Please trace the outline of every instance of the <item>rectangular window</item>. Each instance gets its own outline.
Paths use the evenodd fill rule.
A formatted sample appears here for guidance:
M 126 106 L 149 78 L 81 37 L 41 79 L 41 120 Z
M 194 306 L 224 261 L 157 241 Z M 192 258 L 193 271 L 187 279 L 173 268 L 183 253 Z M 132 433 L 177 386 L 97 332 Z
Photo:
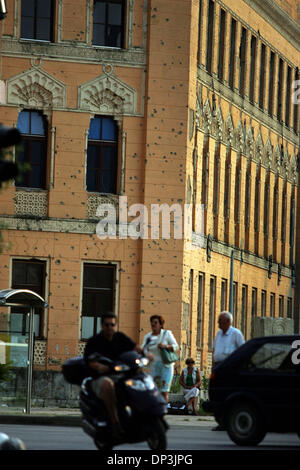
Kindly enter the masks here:
M 197 61 L 199 65 L 201 61 L 201 51 L 202 41 L 201 43 L 202 35 L 202 0 L 200 0 L 199 3 L 199 10 L 198 29 L 198 44 Z
M 284 296 L 280 295 L 279 298 L 279 305 L 278 303 L 279 309 L 279 317 L 284 317 Z
M 244 97 L 245 89 L 245 82 L 246 62 L 246 56 L 247 46 L 246 48 L 247 42 L 247 30 L 243 27 L 242 26 L 241 37 L 240 48 L 239 52 L 240 66 L 240 76 L 239 91 L 242 97 L 243 95 Z
M 266 66 L 265 68 L 266 62 L 266 48 L 264 44 L 261 44 L 261 52 L 260 71 L 259 92 L 259 106 L 262 110 L 264 108 L 265 88 L 265 80 Z
M 117 169 L 118 147 L 118 135 L 116 123 L 111 117 L 96 117 L 91 119 L 88 137 L 87 160 L 86 186 L 88 191 L 92 192 L 111 193 L 115 194 L 117 189 Z
M 210 0 L 209 2 L 208 9 L 208 16 L 207 37 L 207 41 L 206 68 L 209 74 L 212 72 L 212 64 L 213 50 L 213 46 L 214 40 L 213 42 L 214 28 L 214 1 Z
M 294 263 L 294 254 L 295 234 L 295 219 L 296 215 L 295 202 L 295 198 L 293 193 L 291 197 L 290 220 L 290 234 L 289 238 L 290 252 L 290 260 L 289 260 L 291 267 Z
M 294 110 L 293 127 L 294 132 L 297 133 L 298 133 L 298 120 L 299 108 L 299 104 L 296 99 L 293 106 Z M 298 90 L 299 86 L 299 84 L 297 83 L 299 80 L 299 71 L 298 66 L 295 71 L 295 80 L 297 88 L 296 87 L 295 91 Z
M 253 317 L 257 315 L 257 288 L 252 288 L 252 295 L 251 302 L 252 300 L 251 307 L 251 316 Z
M 288 297 L 287 300 L 287 318 L 293 318 L 293 305 L 292 298 Z
M 224 61 L 225 41 L 225 35 L 226 15 L 226 11 L 221 8 L 220 22 L 219 37 L 219 41 L 218 62 L 218 78 L 223 81 L 224 75 Z
M 111 265 L 103 265 L 84 263 L 83 280 L 82 311 L 82 316 L 81 335 L 82 339 L 87 339 L 100 331 L 100 315 L 106 311 L 113 311 L 115 304 L 115 285 L 116 267 Z
M 242 293 L 241 312 L 241 330 L 244 336 L 245 336 L 246 332 L 246 322 L 247 316 L 248 296 L 248 286 L 244 285 L 242 287 Z
M 277 118 L 280 122 L 282 119 L 282 96 L 283 76 L 283 61 L 280 57 L 279 62 L 278 77 L 277 92 L 278 90 L 277 97 Z
M 120 48 L 124 47 L 124 20 L 125 2 L 122 0 L 94 0 L 93 23 L 93 33 L 92 44 L 98 46 L 115 47 Z
M 264 317 L 266 316 L 266 291 L 264 290 L 262 290 L 261 295 L 261 316 Z
M 236 20 L 232 18 L 231 23 L 230 45 L 229 66 L 229 85 L 231 89 L 234 89 L 235 67 L 235 63 L 236 45 L 236 36 L 237 24 Z
M 226 310 L 227 302 L 227 281 L 226 279 L 222 279 L 221 284 L 221 296 L 220 311 L 224 311 Z
M 46 261 L 36 260 L 26 260 L 14 259 L 12 263 L 12 289 L 27 289 L 35 292 L 44 298 L 45 294 Z M 23 335 L 29 332 L 28 309 L 29 308 L 11 307 L 10 324 L 10 331 L 23 334 Z M 34 317 L 34 333 L 37 338 L 43 337 L 44 309 L 36 307 Z
M 237 314 L 238 296 L 238 284 L 237 282 L 233 282 L 233 304 L 232 302 L 233 307 L 232 311 L 233 319 L 234 324 L 237 325 Z
M 21 5 L 21 38 L 26 39 L 31 39 L 45 41 L 53 41 L 54 19 L 54 6 L 55 2 L 51 0 L 22 0 Z
M 198 300 L 197 321 L 197 348 L 201 348 L 202 346 L 202 330 L 203 322 L 204 300 L 204 296 L 205 276 L 203 273 L 199 273 L 198 284 Z
M 17 179 L 15 183 L 17 187 L 21 187 L 45 189 L 46 185 L 46 173 L 47 151 L 47 125 L 45 117 L 39 111 L 28 111 L 24 110 L 19 113 L 17 127 L 22 136 L 22 151 L 16 155 L 16 160 L 23 166 L 29 165 L 30 169 L 25 169 Z
M 271 51 L 270 56 L 269 78 L 269 87 L 268 106 L 268 112 L 271 117 L 273 114 L 274 91 L 275 73 L 275 53 Z
M 249 95 L 249 99 L 251 103 L 254 103 L 255 89 L 256 79 L 255 81 L 256 67 L 256 62 L 257 44 L 257 40 L 255 36 L 251 36 L 251 49 L 250 70 L 250 80 Z
M 210 280 L 210 286 L 209 307 L 209 320 L 208 341 L 208 347 L 211 348 L 213 347 L 214 324 L 215 316 L 215 277 L 211 277 Z
M 271 293 L 270 296 L 270 315 L 271 317 L 275 317 L 275 293 Z
M 285 122 L 286 126 L 290 127 L 290 119 L 291 101 L 292 97 L 291 96 L 291 71 L 292 73 L 291 67 L 288 66 L 287 69 L 287 79 L 286 98 L 286 103 Z

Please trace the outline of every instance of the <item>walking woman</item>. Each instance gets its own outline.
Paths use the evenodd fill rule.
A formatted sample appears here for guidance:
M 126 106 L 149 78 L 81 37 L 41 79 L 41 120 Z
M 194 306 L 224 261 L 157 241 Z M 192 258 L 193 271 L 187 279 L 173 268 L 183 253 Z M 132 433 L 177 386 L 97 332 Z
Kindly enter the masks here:
M 182 370 L 179 382 L 183 389 L 184 396 L 187 403 L 186 410 L 188 411 L 189 407 L 192 406 L 194 415 L 198 415 L 197 409 L 199 392 L 199 388 L 201 381 L 199 370 L 194 366 L 194 361 L 191 357 L 186 360 L 186 365 L 187 367 Z
M 150 318 L 151 332 L 145 335 L 141 346 L 154 356 L 153 360 L 150 364 L 150 373 L 159 389 L 163 395 L 168 404 L 168 394 L 171 386 L 174 370 L 174 363 L 166 364 L 163 362 L 159 351 L 164 348 L 175 351 L 178 349 L 178 345 L 171 331 L 163 328 L 165 321 L 162 315 L 152 315 Z

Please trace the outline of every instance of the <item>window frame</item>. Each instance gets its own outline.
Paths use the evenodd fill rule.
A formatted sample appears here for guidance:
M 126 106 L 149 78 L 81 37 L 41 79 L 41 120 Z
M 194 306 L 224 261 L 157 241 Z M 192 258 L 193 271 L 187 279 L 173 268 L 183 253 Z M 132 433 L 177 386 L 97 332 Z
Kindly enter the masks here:
M 56 1 L 54 0 L 50 0 L 51 5 L 50 8 L 50 16 L 49 21 L 50 25 L 50 32 L 49 39 L 41 39 L 36 37 L 37 35 L 37 25 L 40 18 L 40 17 L 37 16 L 37 9 L 39 0 L 31 0 L 33 4 L 34 8 L 34 14 L 33 18 L 34 24 L 34 37 L 30 37 L 22 36 L 22 1 L 21 1 L 20 24 L 20 40 L 31 41 L 47 42 L 48 43 L 54 42 L 55 36 L 55 22 L 56 14 L 55 16 L 56 8 Z
M 30 168 L 22 173 L 22 181 L 20 184 L 17 179 L 15 182 L 15 186 L 19 188 L 25 188 L 46 190 L 47 181 L 48 151 L 48 124 L 47 117 L 39 110 L 27 109 L 23 109 L 19 114 L 18 118 L 22 112 L 28 112 L 30 117 L 29 125 L 30 125 L 32 113 L 37 113 L 41 116 L 43 124 L 44 131 L 44 135 L 40 134 L 25 133 L 21 133 L 22 138 L 22 142 L 25 144 L 22 151 L 19 155 L 16 155 L 16 160 L 17 162 L 20 156 L 24 155 L 24 163 L 30 165 Z M 40 142 L 42 145 L 42 155 L 40 155 L 39 163 L 32 163 L 32 157 L 33 153 L 32 148 L 34 142 Z M 33 167 L 39 167 L 39 172 L 40 186 L 31 186 L 30 183 Z M 25 181 L 25 185 L 21 184 Z
M 13 258 L 11 268 L 11 288 L 16 289 L 27 289 L 32 290 L 38 294 L 45 298 L 46 286 L 47 268 L 47 264 L 46 260 L 37 259 L 33 259 Z M 40 288 L 36 288 L 37 285 L 30 284 L 24 283 L 20 283 L 14 282 L 14 270 L 17 263 L 27 265 L 42 265 L 43 267 L 42 279 L 41 281 Z M 45 310 L 42 308 L 36 308 L 34 314 L 34 318 L 39 318 L 39 323 L 38 334 L 34 334 L 36 339 L 44 339 L 44 333 Z M 28 308 L 24 307 L 11 307 L 10 312 L 10 319 L 12 314 L 18 314 L 23 315 L 22 322 L 22 329 L 21 334 L 24 335 L 29 332 L 26 332 L 26 317 L 29 312 Z M 33 288 L 30 286 L 34 286 Z
M 118 126 L 116 122 L 112 116 L 98 115 L 91 119 L 90 124 L 90 130 L 91 126 L 92 119 L 101 119 L 100 128 L 100 139 L 95 139 L 87 138 L 86 166 L 86 191 L 92 193 L 113 194 L 117 194 L 118 188 L 118 179 L 119 157 L 119 131 Z M 111 171 L 107 171 L 113 178 L 113 187 L 111 192 L 104 191 L 103 186 L 101 180 L 101 176 L 103 171 L 102 166 L 103 160 L 102 162 L 103 148 L 114 148 L 114 167 Z M 102 119 L 111 119 L 114 125 L 115 135 L 115 140 L 109 141 L 110 140 L 101 139 L 101 127 Z M 98 165 L 96 168 L 92 168 L 89 164 L 89 150 L 93 147 L 99 150 L 97 151 L 98 159 Z M 98 170 L 98 178 L 96 190 L 89 186 L 88 180 L 89 178 L 89 172 Z
M 100 314 L 105 312 L 100 310 L 97 314 L 87 314 L 84 310 L 84 301 L 85 293 L 87 294 L 92 291 L 99 290 L 99 292 L 104 291 L 111 290 L 111 303 L 110 307 L 106 309 L 114 312 L 116 304 L 116 293 L 117 271 L 117 264 L 113 263 L 102 263 L 84 262 L 82 269 L 82 288 L 81 311 L 81 321 L 80 336 L 82 341 L 87 341 L 89 337 L 101 331 L 100 318 Z M 113 278 L 111 287 L 97 287 L 85 286 L 85 268 L 113 270 Z M 84 329 L 83 320 L 84 316 L 85 317 L 93 318 L 93 331 L 92 335 L 88 336 L 83 336 L 83 327 Z M 101 294 L 99 294 L 98 303 L 97 305 L 101 305 Z M 99 307 L 97 306 L 96 305 L 95 310 Z
M 93 0 L 92 13 L 92 38 L 91 42 L 93 47 L 101 47 L 117 49 L 125 49 L 125 39 L 126 23 L 125 25 L 127 7 L 126 2 L 121 0 Z M 121 5 L 122 11 L 121 11 L 120 42 L 119 46 L 108 44 L 108 34 L 107 30 L 109 25 L 108 22 L 108 11 L 107 4 L 116 4 Z M 95 24 L 104 24 L 105 30 L 105 41 L 104 39 L 105 44 L 94 44 L 94 34 Z M 96 3 L 101 3 L 105 4 L 105 23 L 96 23 L 94 20 L 94 9 Z

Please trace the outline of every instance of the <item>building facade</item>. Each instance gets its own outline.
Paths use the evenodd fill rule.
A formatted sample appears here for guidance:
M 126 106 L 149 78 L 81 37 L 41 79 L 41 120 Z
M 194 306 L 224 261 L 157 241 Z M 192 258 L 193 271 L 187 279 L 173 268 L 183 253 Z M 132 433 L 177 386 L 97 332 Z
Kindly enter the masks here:
M 29 288 L 46 297 L 50 308 L 35 314 L 35 368 L 57 369 L 65 359 L 82 353 L 87 338 L 99 330 L 99 314 L 105 310 L 115 310 L 119 320 L 119 328 L 140 343 L 149 329 L 149 317 L 161 313 L 180 344 L 181 361 L 192 354 L 203 371 L 210 369 L 213 338 L 216 334 L 218 313 L 231 305 L 235 324 L 248 338 L 263 331 L 257 328 L 257 318 L 264 318 L 273 332 L 299 331 L 299 279 L 296 275 L 300 258 L 299 229 L 298 159 L 299 155 L 299 109 L 295 84 L 299 79 L 299 55 L 300 31 L 297 2 L 193 0 L 94 0 L 29 0 L 8 0 L 1 41 L 1 94 L 0 121 L 9 126 L 17 126 L 23 137 L 23 147 L 14 149 L 14 159 L 24 166 L 21 177 L 1 191 L 0 210 L 4 242 L 0 260 L 1 288 Z M 26 332 L 26 313 L 15 308 L 8 312 L 0 310 L 0 330 Z M 111 207 L 116 209 L 110 220 L 106 216 Z M 98 235 L 105 226 L 107 238 Z

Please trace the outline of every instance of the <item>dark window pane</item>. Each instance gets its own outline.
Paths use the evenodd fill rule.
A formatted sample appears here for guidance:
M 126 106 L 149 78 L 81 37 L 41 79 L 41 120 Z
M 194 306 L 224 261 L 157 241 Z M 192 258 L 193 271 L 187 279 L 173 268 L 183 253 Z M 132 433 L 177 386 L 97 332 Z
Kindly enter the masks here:
M 114 176 L 112 172 L 104 171 L 101 175 L 101 192 L 106 193 L 115 193 L 115 180 Z
M 84 288 L 94 287 L 103 288 L 112 288 L 112 284 L 114 277 L 114 269 L 110 268 L 103 267 L 99 268 L 96 264 L 95 266 L 86 266 L 84 272 L 84 278 L 83 282 Z
M 115 148 L 111 146 L 106 146 L 108 147 L 103 147 L 102 152 L 102 164 L 101 166 L 102 170 L 113 170 L 115 166 Z
M 94 12 L 93 14 L 94 22 L 99 23 L 105 23 L 105 4 L 102 2 L 95 2 L 94 7 Z
M 30 16 L 34 16 L 34 8 L 35 0 L 22 0 L 21 3 L 21 15 Z
M 96 140 L 100 140 L 100 118 L 93 118 L 95 119 L 91 119 L 90 124 L 88 139 Z
M 87 163 L 88 169 L 98 169 L 99 167 L 99 147 L 95 145 L 90 145 L 88 146 L 87 157 Z
M 31 134 L 36 135 L 43 135 L 45 134 L 43 117 L 39 113 L 35 112 L 31 112 Z
M 31 162 L 32 165 L 43 165 L 44 160 L 45 156 L 45 147 L 44 142 L 38 141 L 32 141 L 32 145 Z
M 116 126 L 114 120 L 110 118 L 102 118 L 102 140 L 115 140 L 116 138 Z
M 21 36 L 22 38 L 26 38 L 33 39 L 34 37 L 34 18 L 30 17 L 22 17 L 21 24 Z
M 22 333 L 23 329 L 23 314 L 13 313 L 11 313 L 10 318 L 10 330 L 15 333 L 18 332 L 18 333 Z
M 121 25 L 122 23 L 122 5 L 116 4 L 110 4 L 108 7 L 108 24 L 113 25 Z
M 120 27 L 118 26 L 108 26 L 108 29 L 107 46 L 116 47 L 120 47 L 121 45 L 121 34 Z
M 29 118 L 30 116 L 28 111 L 23 111 L 19 113 L 17 125 L 18 130 L 23 134 L 29 134 L 30 131 L 29 128 L 30 119 Z
M 104 46 L 105 44 L 105 29 L 104 25 L 96 24 L 95 23 L 93 30 L 93 39 L 92 43 L 95 45 L 100 45 Z
M 39 18 L 38 19 L 36 27 L 36 38 L 34 39 L 49 41 L 51 40 L 51 26 L 50 21 L 49 19 Z
M 51 0 L 38 0 L 37 3 L 37 16 L 40 18 L 50 18 L 51 16 Z

